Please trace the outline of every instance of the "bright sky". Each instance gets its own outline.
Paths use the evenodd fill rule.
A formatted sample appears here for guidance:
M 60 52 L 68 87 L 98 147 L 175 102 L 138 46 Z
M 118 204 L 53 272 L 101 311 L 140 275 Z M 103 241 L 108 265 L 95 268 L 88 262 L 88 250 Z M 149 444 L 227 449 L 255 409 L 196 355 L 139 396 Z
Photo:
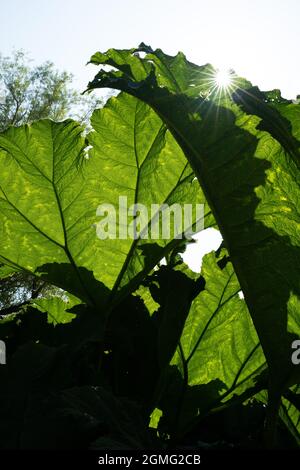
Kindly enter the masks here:
M 299 54 L 300 32 L 299 24 L 300 16 L 300 0 L 295 0 L 116 0 L 1 0 L 0 52 L 9 54 L 13 48 L 27 50 L 37 62 L 51 60 L 60 68 L 73 72 L 76 78 L 76 83 L 82 90 L 95 71 L 94 66 L 85 67 L 85 63 L 96 50 L 104 51 L 110 47 L 123 48 L 135 47 L 142 41 L 154 48 L 159 47 L 168 53 L 174 54 L 179 50 L 183 51 L 189 59 L 201 65 L 209 61 L 215 65 L 226 65 L 264 89 L 281 88 L 285 97 L 294 98 L 300 91 L 300 67 Z
M 232 68 L 240 75 L 245 77 L 264 90 L 276 88 L 280 88 L 285 98 L 295 98 L 300 92 L 300 66 L 299 55 L 300 33 L 299 23 L 300 17 L 300 0 L 133 0 L 1 0 L 0 53 L 10 54 L 13 49 L 25 49 L 37 63 L 49 60 L 53 61 L 59 69 L 64 69 L 74 74 L 74 85 L 83 91 L 87 83 L 94 76 L 96 68 L 92 66 L 84 67 L 91 55 L 98 50 L 103 51 L 109 48 L 132 48 L 142 42 L 161 49 L 170 54 L 174 54 L 179 50 L 184 52 L 188 59 L 200 65 L 209 62 L 216 66 Z M 211 249 L 216 248 L 220 239 L 211 233 L 205 237 L 205 245 L 209 244 Z

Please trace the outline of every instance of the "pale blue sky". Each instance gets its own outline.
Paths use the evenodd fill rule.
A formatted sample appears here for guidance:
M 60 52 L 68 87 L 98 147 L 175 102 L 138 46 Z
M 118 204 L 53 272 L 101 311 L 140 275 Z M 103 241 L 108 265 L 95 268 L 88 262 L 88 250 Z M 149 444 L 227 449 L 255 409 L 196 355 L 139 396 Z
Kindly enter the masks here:
M 31 57 L 38 63 L 48 60 L 53 61 L 59 69 L 65 69 L 74 74 L 74 86 L 83 91 L 87 83 L 94 75 L 97 69 L 93 66 L 84 67 L 91 55 L 98 50 L 103 51 L 109 48 L 129 48 L 137 46 L 142 41 L 154 48 L 158 47 L 170 54 L 174 54 L 179 50 L 183 51 L 191 61 L 201 64 L 209 62 L 217 66 L 224 66 L 235 69 L 237 73 L 247 78 L 264 90 L 275 88 L 280 88 L 286 98 L 295 98 L 300 91 L 300 66 L 299 55 L 300 33 L 299 23 L 300 17 L 300 0 L 146 0 L 83 0 L 1 0 L 0 53 L 10 54 L 12 50 L 22 48 L 30 53 Z M 194 270 L 199 270 L 202 254 L 218 247 L 221 238 L 218 232 L 210 230 L 199 234 L 200 243 L 191 246 L 185 258 Z
M 299 78 L 300 74 L 299 48 L 300 38 L 300 0 L 294 0 L 210 0 L 146 0 L 105 0 L 1 0 L 0 53 L 10 53 L 14 47 L 26 49 L 37 62 L 51 60 L 60 68 L 66 69 L 75 75 L 75 85 L 83 89 L 96 70 L 93 66 L 85 67 L 85 63 L 96 50 L 105 50 L 110 47 L 127 48 L 136 46 L 142 41 L 154 47 L 159 47 L 172 55 L 181 49 L 189 59 L 199 64 L 210 62 L 216 65 L 226 65 L 264 89 L 281 88 L 285 97 L 292 98 L 300 92 Z

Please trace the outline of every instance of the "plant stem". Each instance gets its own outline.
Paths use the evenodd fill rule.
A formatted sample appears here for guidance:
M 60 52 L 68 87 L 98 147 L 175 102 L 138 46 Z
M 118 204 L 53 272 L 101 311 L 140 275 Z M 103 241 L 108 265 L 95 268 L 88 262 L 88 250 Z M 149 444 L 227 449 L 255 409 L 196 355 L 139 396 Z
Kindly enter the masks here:
M 275 447 L 277 442 L 277 435 L 278 415 L 281 402 L 281 395 L 275 394 L 269 392 L 269 398 L 266 413 L 265 427 L 264 434 L 264 443 L 266 448 L 271 449 Z

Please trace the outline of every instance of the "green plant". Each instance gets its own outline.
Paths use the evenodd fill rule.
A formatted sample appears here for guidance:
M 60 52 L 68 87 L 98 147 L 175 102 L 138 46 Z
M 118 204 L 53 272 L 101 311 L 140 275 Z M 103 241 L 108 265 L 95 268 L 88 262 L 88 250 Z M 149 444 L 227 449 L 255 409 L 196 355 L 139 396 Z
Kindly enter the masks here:
M 299 197 L 299 106 L 283 99 L 278 92 L 263 93 L 244 80 L 234 77 L 232 93 L 224 93 L 211 86 L 215 71 L 210 65 L 199 67 L 188 62 L 182 53 L 171 57 L 142 45 L 137 49 L 94 54 L 90 62 L 112 66 L 112 70 L 101 70 L 89 85 L 89 90 L 100 87 L 116 88 L 123 93 L 110 99 L 104 108 L 94 112 L 91 121 L 93 131 L 83 137 L 81 127 L 71 119 L 58 124 L 47 120 L 19 128 L 11 128 L 0 136 L 0 256 L 2 277 L 23 270 L 62 289 L 64 298 L 32 299 L 17 312 L 10 313 L 0 320 L 0 337 L 7 342 L 8 365 L 0 369 L 2 411 L 0 429 L 2 447 L 51 447 L 133 448 L 168 447 L 218 442 L 222 445 L 259 446 L 264 432 L 265 445 L 298 445 L 300 440 L 299 407 L 299 367 L 291 361 L 293 339 L 299 337 L 299 237 L 297 204 Z M 218 227 L 224 240 L 220 249 L 205 256 L 200 274 L 193 273 L 183 262 L 180 254 L 186 243 L 181 239 L 98 239 L 95 230 L 97 206 L 108 203 L 117 206 L 120 193 L 133 205 L 204 203 L 204 225 Z M 236 421 L 238 430 L 234 436 L 226 426 L 229 418 Z M 164 256 L 168 264 L 159 265 Z
M 16 51 L 10 56 L 4 56 L 0 53 L 0 130 L 4 131 L 10 126 L 19 126 L 31 123 L 38 120 L 48 118 L 55 120 L 62 120 L 71 115 L 86 124 L 93 110 L 101 105 L 101 101 L 93 96 L 81 96 L 79 92 L 71 88 L 72 76 L 66 72 L 60 72 L 54 68 L 54 64 L 47 62 L 36 66 L 32 65 L 28 56 L 22 51 Z M 51 290 L 54 294 L 55 288 L 31 275 L 24 272 L 18 272 L 9 277 L 0 280 L 0 315 L 17 309 L 17 306 L 30 299 L 41 295 L 47 296 Z M 57 288 L 55 294 L 59 294 Z

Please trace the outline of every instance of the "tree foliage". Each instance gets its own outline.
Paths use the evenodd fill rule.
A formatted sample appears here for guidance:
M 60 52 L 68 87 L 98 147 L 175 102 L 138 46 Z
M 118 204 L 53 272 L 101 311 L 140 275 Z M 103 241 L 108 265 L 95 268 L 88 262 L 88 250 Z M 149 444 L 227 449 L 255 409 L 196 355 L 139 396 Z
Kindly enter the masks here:
M 9 126 L 18 126 L 41 119 L 48 118 L 58 121 L 65 119 L 68 116 L 73 115 L 75 119 L 82 121 L 88 121 L 91 113 L 96 106 L 101 104 L 101 100 L 94 96 L 88 97 L 83 97 L 75 90 L 71 86 L 73 78 L 71 74 L 65 71 L 61 72 L 56 69 L 53 63 L 48 61 L 40 65 L 32 65 L 28 55 L 21 50 L 15 51 L 11 56 L 6 56 L 0 55 L 0 130 L 4 130 Z

